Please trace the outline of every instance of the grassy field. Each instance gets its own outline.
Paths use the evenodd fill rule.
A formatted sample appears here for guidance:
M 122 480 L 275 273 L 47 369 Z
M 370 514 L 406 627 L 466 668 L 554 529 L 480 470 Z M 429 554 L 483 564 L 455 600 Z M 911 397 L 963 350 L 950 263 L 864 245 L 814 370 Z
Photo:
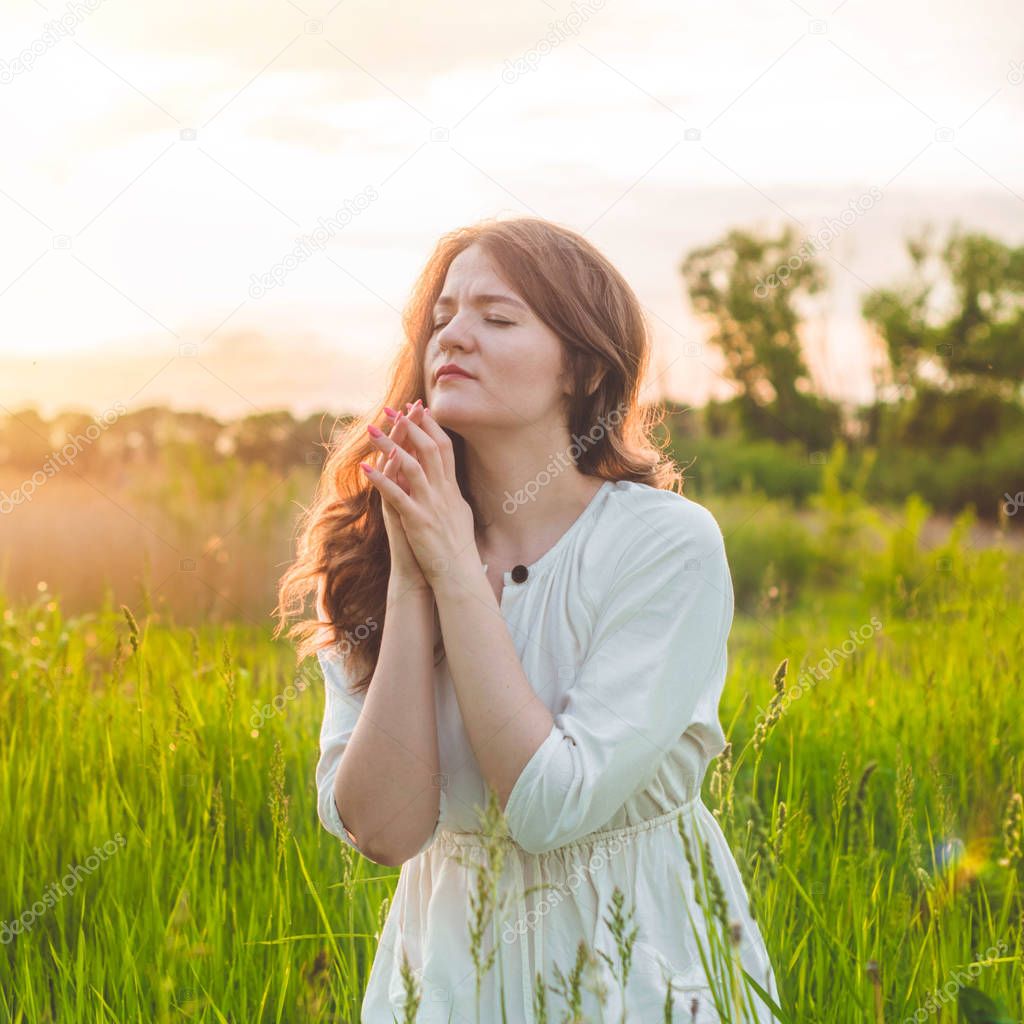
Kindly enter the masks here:
M 958 519 L 949 537 L 929 549 L 919 539 L 927 510 L 912 501 L 899 515 L 879 515 L 838 492 L 823 497 L 821 527 L 812 541 L 795 534 L 783 510 L 757 502 L 716 506 L 735 565 L 738 604 L 721 718 L 732 745 L 706 781 L 704 795 L 735 851 L 774 962 L 788 1020 L 803 1022 L 1014 1021 L 1024 1016 L 1021 888 L 1024 770 L 1021 669 L 1024 653 L 1020 554 L 1002 547 L 976 551 L 965 544 L 971 517 Z M 292 649 L 249 618 L 197 628 L 180 625 L 145 596 L 127 613 L 113 595 L 92 613 L 69 614 L 43 583 L 34 600 L 0 605 L 0 772 L 8 847 L 0 868 L 0 1020 L 32 1022 L 181 1021 L 357 1021 L 359 998 L 397 872 L 362 860 L 319 827 L 313 782 L 322 700 L 318 667 L 296 670 Z M 549 1021 L 566 1020 L 563 1000 L 548 992 Z

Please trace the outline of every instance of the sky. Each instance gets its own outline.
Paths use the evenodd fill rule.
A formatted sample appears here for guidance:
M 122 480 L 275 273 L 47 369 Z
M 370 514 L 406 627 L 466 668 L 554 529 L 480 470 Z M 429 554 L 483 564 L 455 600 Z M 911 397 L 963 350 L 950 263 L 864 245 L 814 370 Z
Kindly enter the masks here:
M 737 227 L 775 232 L 789 224 L 810 239 L 868 194 L 875 196 L 818 256 L 831 285 L 804 338 L 815 383 L 834 398 L 870 399 L 877 348 L 857 314 L 863 293 L 896 282 L 908 269 L 902 239 L 925 223 L 982 230 L 1018 246 L 1024 234 L 1024 17 L 1010 0 L 883 3 L 879 0 L 716 2 L 581 0 L 505 4 L 284 0 L 173 5 L 123 0 L 4 0 L 0 49 L 0 125 L 8 156 L 0 168 L 0 410 L 169 406 L 228 417 L 272 409 L 358 411 L 379 402 L 401 334 L 399 316 L 412 284 L 440 234 L 487 217 L 535 214 L 582 232 L 621 269 L 640 297 L 655 333 L 649 395 L 696 403 L 731 393 L 704 327 L 691 314 L 678 268 L 686 254 Z

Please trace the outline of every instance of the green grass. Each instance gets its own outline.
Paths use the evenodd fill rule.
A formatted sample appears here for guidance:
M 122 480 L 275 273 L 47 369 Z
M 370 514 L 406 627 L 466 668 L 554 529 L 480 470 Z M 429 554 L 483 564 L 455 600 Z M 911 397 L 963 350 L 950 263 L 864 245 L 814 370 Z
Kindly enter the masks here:
M 318 685 L 306 686 L 252 733 L 252 713 L 297 678 L 291 648 L 253 624 L 183 629 L 154 612 L 134 622 L 112 600 L 95 613 L 69 618 L 47 591 L 34 601 L 0 609 L 0 779 L 7 843 L 0 870 L 0 922 L 28 914 L 23 933 L 4 942 L 0 956 L 0 1020 L 73 1023 L 111 1021 L 357 1021 L 360 996 L 398 871 L 372 865 L 322 830 L 316 817 L 313 777 L 322 704 Z M 740 602 L 730 643 L 730 673 L 720 715 L 733 747 L 709 773 L 703 799 L 717 813 L 744 875 L 791 1020 L 843 1023 L 909 1020 L 959 969 L 970 985 L 1003 1002 L 1012 1020 L 1024 1016 L 1020 831 L 1013 795 L 1024 792 L 1024 718 L 1021 707 L 1024 648 L 1020 555 L 965 549 L 957 535 L 930 552 L 916 540 L 914 506 L 869 549 L 846 551 L 841 577 L 826 588 L 809 579 L 797 602 L 753 596 Z M 917 1020 L 985 1020 L 961 1013 L 945 994 Z M 549 1021 L 562 1021 L 564 1002 L 548 990 Z M 964 852 L 945 867 L 933 854 L 944 846 Z M 78 865 L 80 877 L 61 895 L 54 886 Z M 996 962 L 971 968 L 992 948 Z M 756 532 L 756 517 L 736 530 Z

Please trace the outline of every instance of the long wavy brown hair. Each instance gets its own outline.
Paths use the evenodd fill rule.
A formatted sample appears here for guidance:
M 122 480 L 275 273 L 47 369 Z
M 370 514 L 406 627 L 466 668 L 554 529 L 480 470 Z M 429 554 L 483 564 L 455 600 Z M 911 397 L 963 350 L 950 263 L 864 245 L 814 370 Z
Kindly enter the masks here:
M 379 453 L 367 434 L 367 424 L 388 427 L 384 406 L 400 409 L 426 394 L 424 355 L 432 333 L 434 309 L 453 258 L 472 244 L 480 245 L 505 282 L 563 342 L 563 366 L 577 386 L 566 402 L 567 428 L 572 438 L 596 437 L 573 462 L 581 473 L 609 480 L 628 480 L 682 493 L 683 475 L 652 433 L 664 416 L 661 406 L 641 405 L 639 396 L 650 357 L 650 332 L 638 299 L 622 275 L 586 238 L 571 230 L 541 218 L 488 219 L 442 235 L 415 285 L 402 317 L 405 340 L 392 365 L 386 393 L 370 417 L 354 417 L 325 444 L 326 458 L 311 507 L 305 510 L 298 525 L 297 557 L 279 582 L 276 638 L 289 617 L 304 615 L 309 594 L 315 593 L 316 618 L 295 622 L 287 635 L 297 640 L 298 662 L 324 647 L 339 643 L 356 693 L 369 687 L 380 650 L 390 569 L 390 553 L 379 493 L 358 467 Z M 446 428 L 453 443 L 459 487 L 479 526 L 482 521 L 466 482 L 463 438 Z M 435 665 L 444 655 L 443 640 L 435 648 Z

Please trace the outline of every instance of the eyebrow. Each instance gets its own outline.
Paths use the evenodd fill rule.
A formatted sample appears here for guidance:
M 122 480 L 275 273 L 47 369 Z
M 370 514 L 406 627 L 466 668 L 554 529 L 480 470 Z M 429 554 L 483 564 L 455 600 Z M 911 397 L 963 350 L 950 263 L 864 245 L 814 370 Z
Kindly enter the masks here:
M 482 293 L 471 297 L 469 304 L 479 306 L 499 302 L 511 305 L 528 312 L 528 307 L 520 301 L 508 295 L 493 293 Z M 452 306 L 455 301 L 447 296 L 440 296 L 436 302 L 435 309 Z

